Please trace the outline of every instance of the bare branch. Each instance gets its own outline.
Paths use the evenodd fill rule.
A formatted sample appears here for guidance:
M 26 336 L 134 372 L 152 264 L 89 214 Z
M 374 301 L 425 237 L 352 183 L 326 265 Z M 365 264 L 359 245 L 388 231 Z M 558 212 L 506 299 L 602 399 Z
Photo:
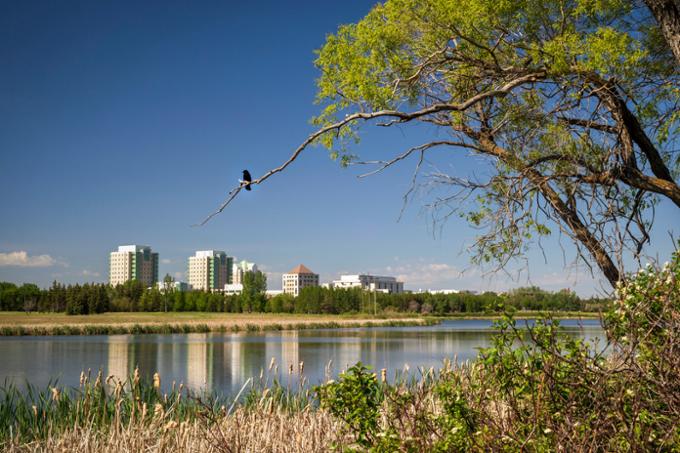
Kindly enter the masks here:
M 445 140 L 441 141 L 435 141 L 413 147 L 389 161 L 375 161 L 355 162 L 354 165 L 363 165 L 378 164 L 382 166 L 370 172 L 359 175 L 358 178 L 362 178 L 379 173 L 398 162 L 408 157 L 413 153 L 417 151 L 423 152 L 433 147 L 440 146 L 456 146 L 477 149 L 463 142 L 457 142 Z
M 463 111 L 486 99 L 506 95 L 515 88 L 526 83 L 533 83 L 546 78 L 546 71 L 538 71 L 529 73 L 511 80 L 499 88 L 481 93 L 471 97 L 462 103 L 437 103 L 413 112 L 407 112 L 396 110 L 383 110 L 365 113 L 361 112 L 348 115 L 342 120 L 319 129 L 307 137 L 283 164 L 267 172 L 259 178 L 250 182 L 251 186 L 260 184 L 273 175 L 282 171 L 295 161 L 306 148 L 320 137 L 331 131 L 338 132 L 347 125 L 359 120 L 370 120 L 383 117 L 397 118 L 397 122 L 407 122 L 422 117 L 446 111 Z M 210 219 L 224 210 L 239 193 L 244 184 L 240 185 L 229 192 L 228 196 L 219 209 L 202 221 L 199 225 L 205 225 Z

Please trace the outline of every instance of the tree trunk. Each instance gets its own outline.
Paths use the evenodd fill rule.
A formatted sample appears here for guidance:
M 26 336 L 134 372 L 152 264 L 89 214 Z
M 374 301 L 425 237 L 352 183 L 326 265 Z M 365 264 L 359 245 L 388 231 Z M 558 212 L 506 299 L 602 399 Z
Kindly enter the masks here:
M 680 64 L 680 0 L 645 0 L 645 2 L 652 12 L 656 19 L 663 33 L 664 37 L 672 51 L 679 66 Z

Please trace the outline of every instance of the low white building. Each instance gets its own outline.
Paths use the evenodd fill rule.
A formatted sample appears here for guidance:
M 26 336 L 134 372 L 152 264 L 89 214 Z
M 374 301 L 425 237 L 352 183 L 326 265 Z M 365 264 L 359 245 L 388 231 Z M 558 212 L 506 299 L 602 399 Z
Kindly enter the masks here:
M 170 291 L 176 291 L 185 292 L 191 290 L 191 285 L 185 282 L 177 281 L 172 281 L 170 287 Z M 157 288 L 161 291 L 165 291 L 166 285 L 164 281 L 158 281 L 157 284 Z
M 404 282 L 397 281 L 396 277 L 382 276 L 377 276 L 366 274 L 357 274 L 353 275 L 341 275 L 340 280 L 335 280 L 329 285 L 334 288 L 344 289 L 357 288 L 361 288 L 372 291 L 397 294 L 404 292 Z
M 243 289 L 243 284 L 241 283 L 236 283 L 232 284 L 225 284 L 224 287 L 224 294 L 227 295 L 238 295 L 242 293 Z
M 435 290 L 431 289 L 427 289 L 429 290 L 425 291 L 426 293 L 435 294 L 442 294 L 446 295 L 451 294 L 456 294 L 460 293 L 460 290 L 452 289 L 439 289 Z

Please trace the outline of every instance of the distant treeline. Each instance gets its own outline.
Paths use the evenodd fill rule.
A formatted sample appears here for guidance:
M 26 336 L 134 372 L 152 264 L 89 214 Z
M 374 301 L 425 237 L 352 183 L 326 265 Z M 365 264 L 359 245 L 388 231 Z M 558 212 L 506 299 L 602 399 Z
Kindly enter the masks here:
M 8 282 L 0 282 L 0 311 L 20 311 L 65 312 L 69 314 L 89 314 L 113 311 L 179 311 L 301 313 L 308 314 L 373 313 L 406 312 L 410 313 L 437 314 L 499 312 L 506 306 L 521 310 L 572 311 L 597 311 L 609 304 L 607 299 L 592 298 L 584 299 L 569 291 L 549 292 L 536 287 L 520 288 L 504 294 L 489 292 L 478 294 L 464 292 L 453 294 L 410 293 L 394 294 L 372 293 L 359 289 L 331 289 L 319 287 L 305 287 L 297 298 L 284 293 L 268 299 L 265 295 L 266 282 L 255 277 L 245 284 L 244 292 L 240 295 L 227 295 L 202 291 L 181 292 L 145 288 L 141 282 L 133 281 L 114 287 L 104 284 L 63 285 L 56 282 L 48 289 L 43 290 L 33 284 L 16 285 Z

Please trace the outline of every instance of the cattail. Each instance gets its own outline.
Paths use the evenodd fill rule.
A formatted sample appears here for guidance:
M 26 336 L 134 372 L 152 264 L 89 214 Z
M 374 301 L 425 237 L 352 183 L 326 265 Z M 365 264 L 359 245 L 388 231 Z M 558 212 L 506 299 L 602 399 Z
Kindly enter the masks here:
M 60 392 L 58 388 L 54 387 L 51 388 L 52 396 L 52 400 L 56 402 L 58 402 L 60 398 Z
M 99 370 L 96 381 L 95 382 L 95 387 L 99 387 L 101 386 L 102 372 L 103 371 Z
M 178 425 L 177 421 L 171 420 L 164 426 L 164 428 L 166 431 L 170 430 L 174 430 Z
M 142 406 L 142 412 L 141 419 L 144 420 L 147 414 L 147 404 L 145 401 Z
M 114 379 L 115 378 L 114 375 L 111 375 L 107 376 L 107 377 L 105 382 L 110 385 L 111 383 Z
M 154 407 L 154 416 L 155 418 L 159 418 L 163 416 L 164 415 L 164 411 L 163 407 L 160 403 L 156 403 Z
M 138 366 L 137 368 L 136 366 L 133 375 L 133 382 L 135 386 L 137 386 L 139 385 L 140 377 Z
M 268 370 L 270 373 L 276 364 L 276 360 L 275 357 L 272 357 L 272 358 L 269 365 Z
M 293 373 L 293 366 L 292 362 L 289 366 L 289 374 L 292 375 Z
M 83 371 L 81 371 L 79 383 L 81 387 L 84 385 L 85 381 L 85 372 Z
M 382 368 L 381 371 L 381 382 L 386 382 L 386 368 Z
M 160 376 L 158 372 L 155 372 L 153 376 L 153 385 L 156 390 L 159 390 L 161 385 L 161 380 Z
M 303 374 L 304 370 L 304 361 L 300 361 L 299 364 L 299 374 Z
M 32 408 L 34 416 L 37 420 L 38 417 L 38 412 L 37 407 L 36 405 L 32 405 Z

